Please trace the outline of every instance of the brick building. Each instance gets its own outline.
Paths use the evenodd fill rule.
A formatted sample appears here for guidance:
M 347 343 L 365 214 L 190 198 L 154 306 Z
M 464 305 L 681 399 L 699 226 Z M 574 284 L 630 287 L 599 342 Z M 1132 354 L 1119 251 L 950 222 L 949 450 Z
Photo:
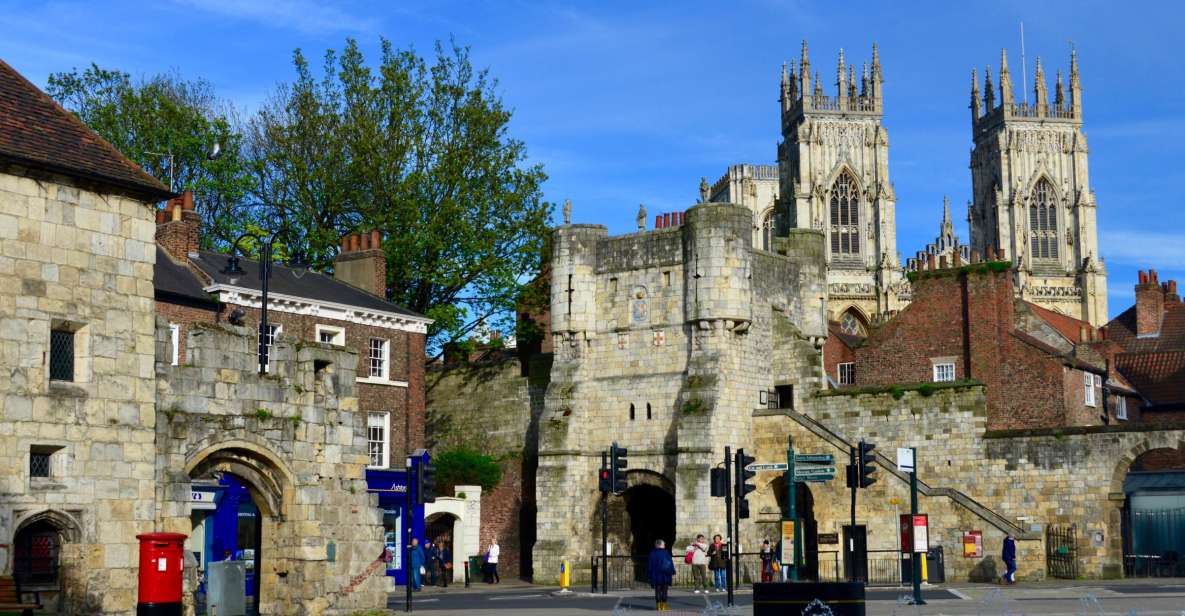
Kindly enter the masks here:
M 1119 348 L 1114 357 L 1116 369 L 1138 390 L 1140 398 L 1137 408 L 1129 407 L 1125 410 L 1146 422 L 1179 424 L 1185 422 L 1185 305 L 1178 294 L 1176 281 L 1159 282 L 1157 271 L 1139 271 L 1135 304 L 1107 324 L 1107 338 Z
M 367 234 L 349 234 L 343 240 L 333 276 L 275 264 L 270 272 L 268 306 L 269 338 L 327 343 L 350 348 L 358 354 L 357 389 L 360 412 L 365 413 L 372 436 L 372 468 L 402 467 L 401 458 L 424 444 L 424 346 L 429 319 L 385 300 L 386 263 L 378 231 Z M 241 275 L 227 274 L 228 255 L 198 249 L 200 220 L 188 191 L 157 212 L 158 257 L 155 274 L 157 312 L 168 320 L 172 335 L 173 363 L 186 364 L 186 338 L 192 323 L 230 322 L 257 330 L 262 296 L 258 262 L 240 258 Z
M 1113 348 L 1103 340 L 1103 332 L 1087 322 L 1048 310 L 1015 296 L 1011 263 L 995 261 L 959 267 L 922 269 L 913 276 L 914 299 L 904 311 L 872 331 L 869 336 L 854 352 L 855 386 L 975 381 L 986 385 L 988 429 L 1010 429 L 1101 425 L 1117 420 L 1117 405 L 1127 406 L 1127 398 L 1134 393 L 1118 374 L 1108 374 L 1108 353 Z

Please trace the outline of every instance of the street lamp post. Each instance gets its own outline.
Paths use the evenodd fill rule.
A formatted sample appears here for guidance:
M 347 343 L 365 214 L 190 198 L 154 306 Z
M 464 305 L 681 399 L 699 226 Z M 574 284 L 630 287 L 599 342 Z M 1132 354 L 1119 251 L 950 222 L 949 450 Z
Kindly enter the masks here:
M 221 273 L 233 276 L 246 273 L 240 266 L 239 254 L 241 250 L 239 246 L 240 242 L 249 237 L 259 242 L 259 276 L 261 283 L 261 313 L 258 332 L 258 370 L 261 375 L 268 372 L 270 348 L 268 337 L 268 290 L 272 267 L 272 250 L 277 237 L 284 232 L 280 231 L 266 236 L 248 232 L 241 235 L 234 241 L 226 267 Z M 294 252 L 290 260 L 296 276 L 301 276 L 306 266 L 299 252 Z

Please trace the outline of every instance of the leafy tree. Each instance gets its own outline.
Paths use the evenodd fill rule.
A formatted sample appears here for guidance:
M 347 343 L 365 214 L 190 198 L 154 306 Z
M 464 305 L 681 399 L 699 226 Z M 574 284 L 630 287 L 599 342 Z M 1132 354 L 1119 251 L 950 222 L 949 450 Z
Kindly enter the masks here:
M 82 120 L 129 158 L 175 190 L 192 189 L 203 220 L 203 245 L 207 248 L 224 245 L 235 238 L 252 220 L 252 209 L 243 205 L 253 181 L 242 153 L 243 139 L 235 124 L 233 111 L 216 97 L 212 85 L 204 80 L 186 81 L 176 74 L 161 74 L 134 83 L 127 73 L 104 69 L 92 63 L 88 69 L 51 74 L 46 92 Z M 215 142 L 221 147 L 221 155 L 211 161 L 210 155 Z
M 493 457 L 462 447 L 441 452 L 433 455 L 431 462 L 436 470 L 437 494 L 452 495 L 455 485 L 480 485 L 485 493 L 491 490 L 500 482 L 502 472 L 501 467 Z
M 323 75 L 315 77 L 303 52 L 295 51 L 296 81 L 280 88 L 249 124 L 247 150 L 253 159 L 257 200 L 265 204 L 268 219 L 285 221 L 305 243 L 304 253 L 316 267 L 331 268 L 340 236 L 350 231 L 380 229 L 388 262 L 388 287 L 391 300 L 434 318 L 429 348 L 439 349 L 445 341 L 460 340 L 481 323 L 507 331 L 523 285 L 538 271 L 552 206 L 541 200 L 540 184 L 546 179 L 540 165 L 528 165 L 525 145 L 508 134 L 511 111 L 504 107 L 487 72 L 473 70 L 466 48 L 438 45 L 431 63 L 411 50 L 396 50 L 384 39 L 377 66 L 370 67 L 352 38 L 340 54 L 330 49 L 325 55 Z

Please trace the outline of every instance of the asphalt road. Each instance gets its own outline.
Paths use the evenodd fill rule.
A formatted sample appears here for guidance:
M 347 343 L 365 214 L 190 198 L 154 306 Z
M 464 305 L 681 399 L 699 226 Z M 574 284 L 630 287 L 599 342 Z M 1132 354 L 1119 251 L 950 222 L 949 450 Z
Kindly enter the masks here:
M 925 589 L 923 595 L 926 606 L 907 605 L 905 599 L 910 593 L 908 588 L 869 588 L 866 596 L 868 616 L 1026 616 L 1185 616 L 1185 579 L 1168 582 L 1108 583 L 1067 582 L 999 587 L 989 585 L 964 585 Z M 630 614 L 654 611 L 653 595 L 641 591 L 601 595 L 578 592 L 563 596 L 554 596 L 555 588 L 521 586 L 494 590 L 486 588 L 431 590 L 414 596 L 413 611 L 432 615 L 459 614 L 474 616 L 517 614 L 528 616 L 580 616 L 596 614 Z M 671 593 L 671 614 L 709 614 L 746 616 L 752 614 L 752 595 L 748 592 L 737 593 L 735 608 L 725 608 L 725 594 L 697 595 L 682 590 Z M 388 608 L 401 613 L 404 608 L 404 594 L 391 594 Z

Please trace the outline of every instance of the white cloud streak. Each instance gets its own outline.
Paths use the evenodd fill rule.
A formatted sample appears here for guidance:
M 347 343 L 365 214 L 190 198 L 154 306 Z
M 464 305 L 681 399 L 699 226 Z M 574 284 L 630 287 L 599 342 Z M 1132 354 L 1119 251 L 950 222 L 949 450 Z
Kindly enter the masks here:
M 1185 269 L 1185 235 L 1178 233 L 1161 233 L 1145 231 L 1113 230 L 1105 230 L 1101 230 L 1101 252 L 1108 263 L 1124 264 L 1142 267 L 1151 267 L 1155 269 Z
M 219 0 L 177 0 L 181 4 L 211 13 L 231 18 L 256 22 L 264 26 L 294 30 L 308 34 L 320 34 L 340 32 L 368 33 L 375 31 L 378 25 L 374 19 L 347 14 L 332 3 L 304 0 L 277 0 L 255 1 Z

